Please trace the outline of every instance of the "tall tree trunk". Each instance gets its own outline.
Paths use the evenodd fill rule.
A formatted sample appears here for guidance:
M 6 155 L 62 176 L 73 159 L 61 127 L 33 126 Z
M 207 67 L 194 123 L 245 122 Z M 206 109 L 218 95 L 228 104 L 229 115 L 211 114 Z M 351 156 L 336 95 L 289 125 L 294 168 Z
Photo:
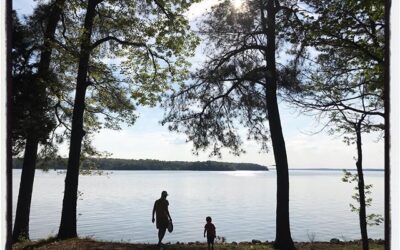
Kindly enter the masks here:
M 359 122 L 356 127 L 357 143 L 357 150 L 358 158 L 356 163 L 358 176 L 358 182 L 359 202 L 360 204 L 359 215 L 361 234 L 362 238 L 363 250 L 368 250 L 369 248 L 367 229 L 366 212 L 365 193 L 364 186 L 365 188 L 364 180 L 362 162 L 362 148 L 361 127 L 361 123 Z
M 287 157 L 285 143 L 282 131 L 279 112 L 276 95 L 276 86 L 269 86 L 267 89 L 267 106 L 273 151 L 276 164 L 277 180 L 277 196 L 276 219 L 276 236 L 274 246 L 279 249 L 294 249 L 294 246 L 290 231 L 289 210 L 289 178 Z
M 95 8 L 98 3 L 98 0 L 89 0 L 86 13 L 84 27 L 84 33 L 81 40 L 81 44 L 78 70 L 76 91 L 73 111 L 71 137 L 66 177 L 61 220 L 60 226 L 58 234 L 58 238 L 63 239 L 77 237 L 77 219 L 76 215 L 77 205 L 77 197 L 79 173 L 80 158 L 82 142 L 85 132 L 83 129 L 83 118 L 85 107 L 85 97 L 87 86 L 87 76 L 91 47 L 91 38 L 93 22 L 96 14 L 95 12 Z
M 282 130 L 278 105 L 277 98 L 277 85 L 276 62 L 275 54 L 276 50 L 275 43 L 275 22 L 276 8 L 273 0 L 269 0 L 266 7 L 267 13 L 266 21 L 264 15 L 264 11 L 262 11 L 262 19 L 265 21 L 266 27 L 267 44 L 265 52 L 265 56 L 267 65 L 266 70 L 266 98 L 268 118 L 274 155 L 276 164 L 277 180 L 277 196 L 276 219 L 276 236 L 274 246 L 279 249 L 289 250 L 294 249 L 294 244 L 291 237 L 289 217 L 289 179 L 288 164 L 285 143 Z
M 13 241 L 16 241 L 20 238 L 25 238 L 29 239 L 29 217 L 33 184 L 36 165 L 38 144 L 39 144 L 39 139 L 36 135 L 39 128 L 32 128 L 27 131 L 28 133 L 25 149 L 25 151 L 20 186 L 16 211 L 16 214 L 13 233 Z M 48 75 L 50 65 L 52 49 L 51 48 L 51 42 L 54 38 L 55 31 L 65 2 L 65 0 L 56 0 L 53 4 L 51 11 L 48 17 L 46 29 L 44 36 L 44 41 L 41 53 L 38 70 L 38 77 L 34 82 L 34 83 L 38 89 L 39 96 L 46 96 L 46 78 Z M 32 104 L 33 108 L 38 105 Z
M 22 239 L 29 239 L 29 221 L 31 202 L 34 179 L 35 171 L 35 166 L 37 155 L 38 143 L 38 139 L 35 137 L 29 137 L 26 141 L 26 145 L 24 155 L 19 192 L 17 204 L 15 221 L 13 233 L 13 241 L 15 242 Z
M 6 157 L 0 160 L 2 167 L 6 160 L 5 168 L 6 176 L 6 196 L 7 204 L 4 210 L 0 212 L 2 219 L 6 221 L 6 237 L 1 236 L 1 239 L 5 240 L 5 249 L 12 249 L 12 236 L 10 232 L 12 231 L 12 203 L 13 199 L 12 194 L 12 186 L 13 182 L 12 177 L 12 143 L 11 136 L 12 127 L 11 116 L 7 115 L 6 118 L 6 132 L 8 136 L 6 138 Z M 6 63 L 6 69 L 2 68 L 6 71 L 6 86 L 7 104 L 0 108 L 1 112 L 6 109 L 7 114 L 9 114 L 13 112 L 12 104 L 12 93 L 13 89 L 12 76 L 12 39 L 13 41 L 12 34 L 12 0 L 6 0 L 4 2 L 5 25 L 6 29 L 1 31 L 6 33 L 6 46 L 0 49 L 3 53 L 2 52 L 3 56 L 0 60 L 3 64 L 4 60 Z M 3 184 L 2 190 L 4 190 L 4 184 Z M 5 196 L 2 196 L 3 201 Z M 4 176 L 0 176 L 1 179 Z

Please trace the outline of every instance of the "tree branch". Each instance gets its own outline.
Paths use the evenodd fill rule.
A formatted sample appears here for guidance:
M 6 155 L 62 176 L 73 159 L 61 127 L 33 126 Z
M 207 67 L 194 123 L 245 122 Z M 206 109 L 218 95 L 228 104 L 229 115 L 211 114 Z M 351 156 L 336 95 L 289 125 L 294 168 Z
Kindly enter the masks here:
M 113 36 L 108 36 L 98 40 L 92 44 L 91 48 L 92 50 L 103 43 L 111 40 L 115 41 L 120 44 L 124 45 L 128 45 L 138 47 L 146 47 L 147 49 L 147 45 L 144 43 L 133 42 L 125 41 L 119 39 Z

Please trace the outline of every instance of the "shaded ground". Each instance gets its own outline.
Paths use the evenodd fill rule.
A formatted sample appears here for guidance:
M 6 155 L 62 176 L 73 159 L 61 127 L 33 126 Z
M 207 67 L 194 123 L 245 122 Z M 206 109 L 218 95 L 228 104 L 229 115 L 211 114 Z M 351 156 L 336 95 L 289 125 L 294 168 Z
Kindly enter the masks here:
M 13 245 L 13 250 L 33 249 L 48 250 L 59 250 L 72 249 L 85 250 L 87 249 L 94 250 L 160 250 L 155 245 L 147 244 L 134 244 L 119 242 L 112 242 L 98 241 L 90 239 L 72 239 L 60 241 L 51 238 L 46 240 L 18 243 Z M 350 242 L 334 244 L 328 243 L 295 243 L 297 249 L 302 250 L 354 250 L 362 249 L 362 246 L 360 242 Z M 225 244 L 218 244 L 213 248 L 216 250 L 228 250 L 232 249 L 239 250 L 273 250 L 272 243 L 253 244 L 249 243 L 243 243 L 235 244 L 227 243 Z M 182 250 L 186 249 L 191 250 L 207 250 L 207 245 L 203 243 L 194 243 L 192 244 L 167 244 L 162 248 L 165 250 Z M 370 250 L 383 250 L 384 248 L 383 242 L 374 241 L 370 243 Z

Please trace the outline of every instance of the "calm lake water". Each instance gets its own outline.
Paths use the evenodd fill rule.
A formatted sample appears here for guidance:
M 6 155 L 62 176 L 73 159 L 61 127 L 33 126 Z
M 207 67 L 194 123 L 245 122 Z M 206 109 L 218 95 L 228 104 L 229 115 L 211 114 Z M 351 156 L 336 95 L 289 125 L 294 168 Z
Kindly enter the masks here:
M 162 190 L 168 190 L 169 209 L 174 222 L 174 230 L 172 234 L 167 233 L 164 242 L 175 242 L 204 241 L 203 232 L 206 216 L 211 216 L 217 229 L 217 235 L 226 237 L 227 241 L 273 240 L 275 236 L 276 171 L 265 172 L 249 171 L 222 172 L 166 171 L 113 171 L 104 176 L 80 176 L 79 189 L 81 193 L 78 203 L 78 236 L 90 236 L 96 239 L 118 241 L 155 243 L 157 238 L 156 226 L 151 223 L 151 214 L 154 202 L 159 197 Z M 360 239 L 357 214 L 350 211 L 349 203 L 352 202 L 353 184 L 341 183 L 342 171 L 324 171 L 290 170 L 290 215 L 292 236 L 295 241 L 309 241 L 310 235 L 315 235 L 315 240 L 327 241 L 334 237 L 345 240 Z M 36 174 L 32 202 L 30 226 L 31 238 L 35 239 L 48 237 L 57 233 L 60 220 L 65 175 L 52 170 L 47 173 L 38 170 Z M 384 172 L 366 172 L 366 184 L 373 184 L 373 204 L 366 212 L 384 214 Z M 21 170 L 13 170 L 13 203 L 14 215 L 18 192 Z M 382 225 L 369 227 L 369 238 L 384 238 L 384 229 Z

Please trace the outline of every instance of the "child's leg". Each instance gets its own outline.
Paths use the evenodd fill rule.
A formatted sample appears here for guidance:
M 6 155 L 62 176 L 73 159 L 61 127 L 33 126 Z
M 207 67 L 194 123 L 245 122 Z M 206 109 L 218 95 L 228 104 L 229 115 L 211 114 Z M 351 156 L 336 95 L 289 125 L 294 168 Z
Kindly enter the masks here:
M 212 243 L 208 242 L 208 250 L 212 249 L 210 247 L 210 244 Z

